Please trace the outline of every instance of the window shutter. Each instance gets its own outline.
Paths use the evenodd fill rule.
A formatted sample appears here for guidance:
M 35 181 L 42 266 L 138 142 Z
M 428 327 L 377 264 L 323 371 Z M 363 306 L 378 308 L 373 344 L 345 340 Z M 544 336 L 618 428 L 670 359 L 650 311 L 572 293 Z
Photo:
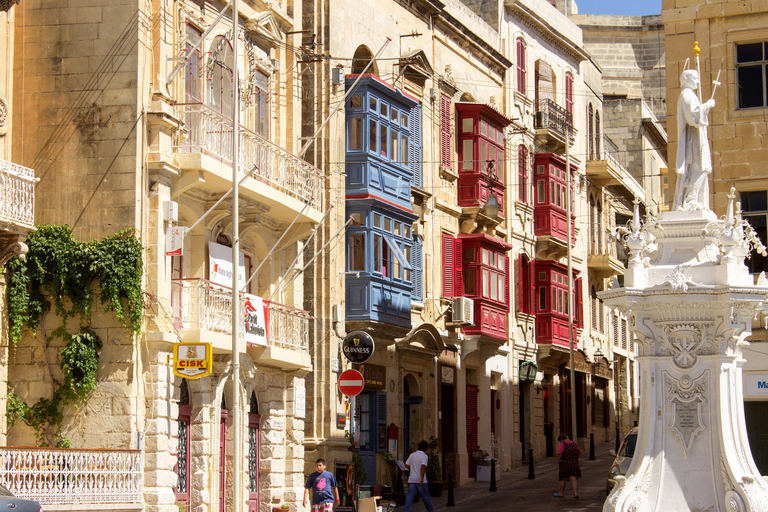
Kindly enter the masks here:
M 524 276 L 525 268 L 523 256 L 522 254 L 518 256 L 516 264 L 516 310 L 520 312 L 525 312 L 524 305 L 524 297 L 527 290 L 526 283 Z
M 451 101 L 450 97 L 444 94 L 441 94 L 440 114 L 441 116 L 441 165 L 447 169 L 451 169 L 451 136 L 450 132 L 451 124 Z
M 412 173 L 412 184 L 418 188 L 422 188 L 422 142 L 421 123 L 422 105 L 420 104 L 411 109 L 410 114 L 410 136 L 409 161 Z
M 478 402 L 477 404 L 478 387 L 473 385 L 466 385 L 466 430 L 467 448 L 470 452 L 479 447 L 478 440 Z
M 413 239 L 414 243 L 411 255 L 411 265 L 413 268 L 412 276 L 413 282 L 413 286 L 412 299 L 418 302 L 423 302 L 423 270 L 422 266 L 423 256 L 423 241 L 418 235 L 414 235 Z
M 376 392 L 377 407 L 376 409 L 377 415 L 376 420 L 377 452 L 386 452 L 388 447 L 387 434 L 387 392 Z
M 583 300 L 581 286 L 582 288 L 582 278 L 575 279 L 575 291 L 576 295 L 575 308 L 575 313 L 577 320 L 577 328 L 583 328 Z
M 454 260 L 455 254 L 455 239 L 449 234 L 442 234 L 442 247 L 443 253 L 442 257 L 443 263 L 443 296 L 448 297 L 453 297 L 455 294 L 455 289 L 454 285 L 455 279 L 455 264 Z
M 537 310 L 536 283 L 536 269 L 535 260 L 530 260 L 528 264 L 529 270 L 529 279 L 528 283 L 529 287 L 529 291 L 528 300 L 526 301 L 527 311 L 530 314 L 535 314 Z
M 455 279 L 454 288 L 455 296 L 463 296 L 463 273 L 462 250 L 462 243 L 461 239 L 456 238 L 455 241 L 455 257 L 454 261 L 455 269 Z
M 507 308 L 507 312 L 511 311 L 510 310 L 510 262 L 509 257 L 505 257 L 505 301 Z

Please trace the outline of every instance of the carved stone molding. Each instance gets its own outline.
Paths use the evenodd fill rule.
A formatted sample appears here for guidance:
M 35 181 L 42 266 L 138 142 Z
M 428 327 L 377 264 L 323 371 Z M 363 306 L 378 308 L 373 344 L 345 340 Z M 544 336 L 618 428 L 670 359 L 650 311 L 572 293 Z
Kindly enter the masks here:
M 710 324 L 683 324 L 671 324 L 662 326 L 656 348 L 656 355 L 666 355 L 671 356 L 676 366 L 682 369 L 688 369 L 696 364 L 698 356 L 719 354 L 719 345 L 714 336 L 714 327 Z
M 693 378 L 687 374 L 678 379 L 664 372 L 667 389 L 667 397 L 668 405 L 672 407 L 674 412 L 672 423 L 667 427 L 678 435 L 682 443 L 684 452 L 687 456 L 690 447 L 697 433 L 704 431 L 706 427 L 702 422 L 702 408 L 707 402 L 707 383 L 709 376 L 709 370 L 705 370 L 699 377 Z
M 24 259 L 28 249 L 27 245 L 22 242 L 16 241 L 8 244 L 1 248 L 0 249 L 0 267 L 5 265 L 12 257 L 17 256 L 22 259 Z

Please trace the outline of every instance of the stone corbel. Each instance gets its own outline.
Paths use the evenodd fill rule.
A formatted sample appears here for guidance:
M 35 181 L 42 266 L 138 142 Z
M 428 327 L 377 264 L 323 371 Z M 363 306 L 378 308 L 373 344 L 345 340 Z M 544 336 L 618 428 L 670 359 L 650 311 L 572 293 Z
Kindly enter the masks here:
M 4 266 L 12 257 L 16 256 L 23 260 L 25 256 L 28 251 L 28 247 L 25 243 L 15 240 L 5 245 L 0 252 L 0 266 Z

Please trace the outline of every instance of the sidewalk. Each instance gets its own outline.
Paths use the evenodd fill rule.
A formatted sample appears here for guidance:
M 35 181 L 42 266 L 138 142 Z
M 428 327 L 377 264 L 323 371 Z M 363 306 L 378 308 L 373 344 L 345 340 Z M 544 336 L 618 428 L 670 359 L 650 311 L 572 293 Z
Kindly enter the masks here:
M 479 495 L 489 493 L 490 482 L 483 482 L 472 481 L 460 487 L 454 488 L 454 501 L 457 506 L 462 502 Z M 497 476 L 496 489 L 528 480 L 529 466 L 527 465 L 516 467 Z M 534 474 L 536 479 L 555 473 L 558 469 L 557 458 L 549 458 L 538 462 L 534 462 Z M 608 451 L 615 448 L 615 440 L 595 446 L 595 452 L 596 460 L 610 458 Z M 446 489 L 439 498 L 431 498 L 435 510 L 450 510 L 447 506 L 448 492 Z M 581 464 L 592 462 L 588 461 L 589 455 L 589 445 L 583 451 L 580 460 Z M 414 510 L 423 510 L 423 505 L 419 504 Z

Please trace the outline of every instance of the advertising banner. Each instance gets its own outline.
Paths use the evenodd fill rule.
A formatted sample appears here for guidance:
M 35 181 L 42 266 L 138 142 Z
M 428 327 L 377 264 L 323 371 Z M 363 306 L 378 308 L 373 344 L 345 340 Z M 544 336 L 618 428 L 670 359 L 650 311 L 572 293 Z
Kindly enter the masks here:
M 231 288 L 233 267 L 232 260 L 232 248 L 219 244 L 213 242 L 209 242 L 209 280 L 214 283 Z M 238 277 L 241 288 L 244 287 L 246 281 L 245 262 L 244 253 L 239 253 Z
M 172 226 L 167 229 L 166 234 L 166 256 L 183 256 L 183 245 L 185 233 L 187 229 L 186 227 L 176 226 Z
M 268 303 L 261 298 L 248 294 L 244 294 L 243 305 L 244 312 L 245 330 L 244 336 L 246 343 L 263 346 L 267 346 L 268 342 Z

